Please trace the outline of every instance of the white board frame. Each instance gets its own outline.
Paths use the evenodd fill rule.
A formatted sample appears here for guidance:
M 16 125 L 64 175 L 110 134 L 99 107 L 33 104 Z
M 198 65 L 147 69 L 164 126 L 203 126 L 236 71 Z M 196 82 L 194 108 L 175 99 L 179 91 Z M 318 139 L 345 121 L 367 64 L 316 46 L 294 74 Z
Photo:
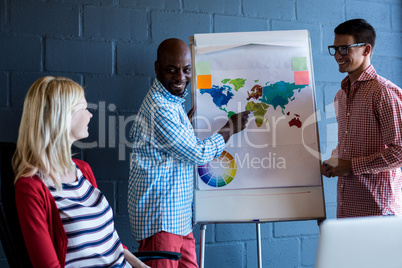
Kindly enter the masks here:
M 209 223 L 252 222 L 264 222 L 285 221 L 300 220 L 325 219 L 325 205 L 324 201 L 323 190 L 321 186 L 314 186 L 312 187 L 300 187 L 278 188 L 256 189 L 232 190 L 215 190 L 211 191 L 199 190 L 195 190 L 194 196 L 195 210 L 195 222 L 201 224 Z
M 312 186 L 288 187 L 263 188 L 257 189 L 207 190 L 200 190 L 194 189 L 194 217 L 195 223 L 201 224 L 212 223 L 229 223 L 262 222 L 291 221 L 298 220 L 324 220 L 326 217 L 325 202 L 322 175 L 320 178 L 321 184 Z M 195 50 L 194 37 L 190 37 L 190 43 L 192 58 L 193 73 L 192 76 L 192 86 L 193 106 L 195 103 L 196 78 L 195 63 Z M 311 67 L 312 83 L 314 92 L 313 97 L 314 109 L 316 112 L 316 102 L 314 82 L 313 66 Z M 311 65 L 312 65 L 311 42 L 308 36 Z M 315 121 L 316 125 L 318 147 L 319 149 L 319 140 L 318 125 Z M 292 42 L 291 37 L 293 31 L 289 31 L 289 39 L 284 42 Z M 317 169 L 319 166 L 322 159 L 317 159 Z M 280 37 L 286 31 L 280 31 Z M 259 35 L 255 31 L 252 35 Z M 229 36 L 237 33 L 228 33 Z

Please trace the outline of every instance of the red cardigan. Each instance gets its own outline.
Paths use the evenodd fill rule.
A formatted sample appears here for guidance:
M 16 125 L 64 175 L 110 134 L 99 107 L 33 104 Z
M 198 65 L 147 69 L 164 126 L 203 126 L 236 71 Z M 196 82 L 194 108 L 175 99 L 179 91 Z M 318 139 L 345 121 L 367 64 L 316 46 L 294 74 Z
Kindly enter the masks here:
M 23 235 L 26 245 L 33 267 L 64 267 L 68 240 L 54 199 L 47 187 L 37 175 L 32 177 L 23 177 L 18 180 L 15 186 L 15 195 L 18 214 L 19 219 Z M 73 159 L 74 162 L 82 172 L 85 177 L 93 186 L 97 188 L 96 180 L 90 167 L 87 163 L 81 160 Z

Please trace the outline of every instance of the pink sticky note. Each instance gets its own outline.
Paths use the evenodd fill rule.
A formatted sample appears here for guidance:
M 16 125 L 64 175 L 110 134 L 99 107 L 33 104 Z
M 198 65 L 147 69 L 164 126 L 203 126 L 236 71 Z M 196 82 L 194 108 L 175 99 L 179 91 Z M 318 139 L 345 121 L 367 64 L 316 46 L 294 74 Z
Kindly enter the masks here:
M 309 85 L 309 72 L 307 71 L 295 71 L 294 74 L 295 85 Z

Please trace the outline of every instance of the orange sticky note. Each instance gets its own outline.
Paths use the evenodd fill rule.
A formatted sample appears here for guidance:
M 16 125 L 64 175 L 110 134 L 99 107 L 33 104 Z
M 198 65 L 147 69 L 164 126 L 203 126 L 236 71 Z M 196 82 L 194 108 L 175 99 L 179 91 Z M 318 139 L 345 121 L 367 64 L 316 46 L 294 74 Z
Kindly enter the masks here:
M 295 85 L 309 85 L 309 72 L 307 71 L 295 71 L 294 74 Z
M 212 88 L 212 79 L 211 75 L 197 75 L 197 89 L 208 89 Z

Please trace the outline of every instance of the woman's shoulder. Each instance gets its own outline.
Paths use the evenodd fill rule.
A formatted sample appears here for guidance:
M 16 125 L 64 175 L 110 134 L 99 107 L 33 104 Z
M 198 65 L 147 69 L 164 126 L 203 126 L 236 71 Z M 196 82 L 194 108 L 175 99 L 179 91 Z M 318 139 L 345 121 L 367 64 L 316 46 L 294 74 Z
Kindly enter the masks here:
M 79 159 L 74 159 L 73 157 L 72 161 L 80 168 L 82 167 L 85 168 L 89 168 L 89 164 L 88 163 L 84 161 Z
M 81 171 L 88 181 L 96 187 L 97 187 L 96 181 L 92 170 L 89 164 L 86 162 L 82 160 L 76 159 L 72 159 L 73 161 Z
M 16 186 L 19 185 L 27 185 L 25 184 L 34 185 L 42 185 L 43 183 L 41 179 L 36 175 L 28 177 L 22 177 L 17 180 Z
M 89 164 L 86 162 L 82 160 L 78 159 L 72 159 L 73 161 L 76 165 L 84 174 L 84 175 L 88 173 L 93 173 L 91 168 Z
M 28 192 L 42 192 L 46 187 L 42 180 L 36 175 L 28 177 L 22 177 L 18 179 L 15 185 L 15 189 L 16 193 L 21 192 L 27 193 Z

